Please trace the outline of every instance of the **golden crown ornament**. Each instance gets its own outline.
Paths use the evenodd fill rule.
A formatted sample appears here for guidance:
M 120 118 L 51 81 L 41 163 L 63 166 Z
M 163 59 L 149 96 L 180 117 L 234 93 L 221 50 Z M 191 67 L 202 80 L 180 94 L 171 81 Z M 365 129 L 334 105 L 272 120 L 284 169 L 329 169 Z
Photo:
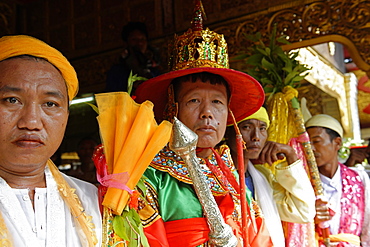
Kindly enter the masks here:
M 204 13 L 201 1 L 197 0 L 195 5 L 194 16 L 192 22 L 192 28 L 189 28 L 184 34 L 179 36 L 175 34 L 173 45 L 169 46 L 170 52 L 170 70 L 172 71 L 193 68 L 205 67 L 222 68 L 229 68 L 227 44 L 222 34 L 218 34 L 215 32 L 211 31 L 207 28 L 203 31 L 203 15 Z

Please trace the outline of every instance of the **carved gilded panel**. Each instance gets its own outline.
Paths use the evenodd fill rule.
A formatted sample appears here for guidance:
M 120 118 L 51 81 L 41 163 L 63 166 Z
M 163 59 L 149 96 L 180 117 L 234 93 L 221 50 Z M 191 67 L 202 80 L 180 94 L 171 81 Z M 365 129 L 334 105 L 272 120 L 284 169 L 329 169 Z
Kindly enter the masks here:
M 216 27 L 221 30 L 229 29 L 236 31 L 226 37 L 231 46 L 236 46 L 231 49 L 231 56 L 234 55 L 246 45 L 244 38 L 240 34 L 245 33 L 252 34 L 259 30 L 265 38 L 268 36 L 274 24 L 277 23 L 278 32 L 287 35 L 293 44 L 286 47 L 287 49 L 301 47 L 331 41 L 337 41 L 347 46 L 351 53 L 356 64 L 362 69 L 366 71 L 370 71 L 370 54 L 370 1 L 360 1 L 338 0 L 336 1 L 316 1 L 311 3 L 280 6 L 276 11 L 272 9 L 239 18 Z

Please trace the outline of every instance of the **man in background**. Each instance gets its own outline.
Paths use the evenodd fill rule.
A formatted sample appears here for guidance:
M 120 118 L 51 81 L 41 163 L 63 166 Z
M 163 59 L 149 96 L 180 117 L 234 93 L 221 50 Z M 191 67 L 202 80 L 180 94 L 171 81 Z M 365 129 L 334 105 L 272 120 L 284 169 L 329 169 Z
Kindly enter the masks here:
M 285 241 L 283 229 L 281 221 L 297 223 L 307 223 L 312 222 L 315 215 L 315 195 L 307 174 L 303 166 L 302 161 L 298 159 L 294 149 L 289 145 L 268 141 L 268 129 L 270 124 L 269 117 L 265 108 L 261 107 L 257 112 L 241 120 L 237 124 L 246 146 L 244 153 L 244 161 L 246 168 L 245 180 L 247 186 L 252 193 L 253 198 L 257 201 L 265 217 L 266 225 L 270 233 L 274 246 L 285 247 Z M 237 151 L 234 126 L 229 126 L 226 133 L 225 138 L 227 143 L 230 148 L 232 157 L 237 167 Z M 264 164 L 271 165 L 280 159 L 280 163 L 275 166 L 275 175 Z
M 124 45 L 124 49 L 119 59 L 119 63 L 112 66 L 107 73 L 106 90 L 107 92 L 120 91 L 128 91 L 127 83 L 131 70 L 133 75 L 137 75 L 148 79 L 160 75 L 160 59 L 158 50 L 148 44 L 148 32 L 145 24 L 141 22 L 130 22 L 123 27 L 121 35 Z M 133 86 L 133 91 L 134 91 L 142 81 L 136 81 Z
M 77 167 L 76 169 L 69 170 L 66 174 L 80 179 L 91 183 L 96 185 L 98 184 L 96 172 L 96 169 L 93 161 L 92 158 L 95 148 L 98 144 L 97 143 L 94 139 L 90 138 L 82 138 L 84 139 L 80 140 L 77 146 L 77 154 L 79 158 L 80 163 Z
M 338 152 L 342 145 L 343 129 L 341 125 L 337 120 L 330 116 L 325 114 L 319 114 L 308 119 L 305 125 L 308 132 L 323 186 L 326 203 L 317 204 L 317 215 L 315 219 L 316 223 L 324 228 L 328 223 L 330 230 L 330 236 L 331 242 L 337 244 L 336 246 L 370 246 L 370 183 L 369 178 L 365 171 L 351 169 L 338 162 Z M 321 228 L 317 227 L 317 233 L 322 236 Z M 324 244 L 320 241 L 322 246 Z

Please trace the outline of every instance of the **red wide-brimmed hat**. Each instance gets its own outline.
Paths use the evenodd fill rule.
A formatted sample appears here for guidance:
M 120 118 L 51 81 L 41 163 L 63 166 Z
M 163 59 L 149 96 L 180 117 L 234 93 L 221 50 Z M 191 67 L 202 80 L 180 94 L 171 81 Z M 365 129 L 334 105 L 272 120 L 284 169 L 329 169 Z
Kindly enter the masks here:
M 155 77 L 146 81 L 139 86 L 135 92 L 136 98 L 135 100 L 139 103 L 149 100 L 154 103 L 154 111 L 157 121 L 163 120 L 163 116 L 168 100 L 168 88 L 173 79 L 186 75 L 203 72 L 208 72 L 222 76 L 228 84 L 231 94 L 229 106 L 235 117 L 236 121 L 240 121 L 258 110 L 264 102 L 265 96 L 264 92 L 259 82 L 252 77 L 245 73 L 230 69 L 228 59 L 227 44 L 223 36 L 207 29 L 203 31 L 201 6 L 196 6 L 195 12 L 195 16 L 192 23 L 192 28 L 180 36 L 175 35 L 170 56 L 170 64 L 171 72 Z M 229 115 L 227 123 L 232 125 L 233 121 Z

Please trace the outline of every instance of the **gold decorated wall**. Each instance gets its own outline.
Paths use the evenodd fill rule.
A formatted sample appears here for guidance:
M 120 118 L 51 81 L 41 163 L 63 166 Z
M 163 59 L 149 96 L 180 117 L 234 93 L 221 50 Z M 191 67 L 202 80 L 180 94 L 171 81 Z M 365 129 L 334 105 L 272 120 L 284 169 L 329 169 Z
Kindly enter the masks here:
M 152 44 L 160 48 L 164 62 L 166 57 L 167 45 L 174 33 L 181 33 L 189 27 L 193 8 L 191 1 L 175 0 L 65 0 L 61 1 L 47 0 L 0 0 L 0 35 L 22 33 L 29 34 L 44 40 L 64 53 L 76 69 L 80 82 L 80 93 L 104 92 L 106 71 L 117 61 L 122 45 L 120 35 L 121 27 L 129 21 L 143 21 L 147 26 Z M 370 75 L 370 1 L 360 0 L 322 0 L 318 1 L 308 0 L 254 0 L 250 1 L 232 0 L 202 0 L 207 16 L 205 26 L 224 34 L 228 44 L 230 56 L 234 56 L 248 45 L 243 33 L 252 34 L 258 31 L 267 37 L 273 25 L 277 23 L 279 33 L 288 35 L 292 44 L 283 48 L 290 49 L 332 41 L 344 44 L 351 54 L 353 60 L 361 70 Z M 361 114 L 361 124 L 370 125 L 369 114 Z M 244 66 L 237 61 L 231 63 L 232 68 L 240 69 Z M 367 105 L 368 95 L 357 99 L 366 102 L 361 105 Z

